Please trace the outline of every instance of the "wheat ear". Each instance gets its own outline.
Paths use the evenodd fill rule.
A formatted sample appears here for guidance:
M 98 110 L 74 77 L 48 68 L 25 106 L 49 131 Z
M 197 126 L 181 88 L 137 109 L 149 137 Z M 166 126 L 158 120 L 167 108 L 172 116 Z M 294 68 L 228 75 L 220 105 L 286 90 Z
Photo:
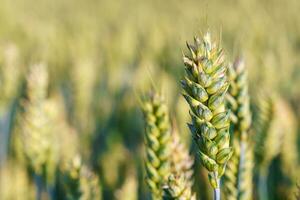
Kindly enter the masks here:
M 190 113 L 192 120 L 192 122 L 189 127 L 193 135 L 193 137 L 199 148 L 200 159 L 205 167 L 209 172 L 209 179 L 211 184 L 214 189 L 214 193 L 215 199 L 220 199 L 220 179 L 225 170 L 227 162 L 230 158 L 233 152 L 230 146 L 229 123 L 230 125 L 229 113 L 225 106 L 225 97 L 228 87 L 227 74 L 226 76 L 227 66 L 224 61 L 224 53 L 220 45 L 212 41 L 209 32 L 202 38 L 204 39 L 195 38 L 194 45 L 187 44 L 191 56 L 184 55 L 183 59 L 184 61 L 186 74 L 181 83 L 184 90 L 184 96 L 189 105 L 191 110 Z
M 256 131 L 255 152 L 256 163 L 258 167 L 259 171 L 259 191 L 260 199 L 264 199 L 268 198 L 267 182 L 268 176 L 268 169 L 271 162 L 280 152 L 282 144 L 282 140 L 284 135 L 284 132 L 281 118 L 279 117 L 280 113 L 278 105 L 278 97 L 274 95 L 269 95 L 266 91 L 257 98 L 258 102 L 257 104 L 258 112 L 256 119 L 255 127 Z
M 31 168 L 34 172 L 38 187 L 37 198 L 40 198 L 42 190 L 42 186 L 48 186 L 49 190 L 53 185 L 58 158 L 58 147 L 55 135 L 51 126 L 51 122 L 49 114 L 47 110 L 48 81 L 47 66 L 41 64 L 31 66 L 27 79 L 27 86 L 26 90 L 27 98 L 23 100 L 23 111 L 20 116 L 19 121 L 21 129 L 22 146 L 23 146 L 25 155 Z M 53 194 L 50 190 L 50 194 Z
M 79 156 L 75 156 L 70 162 L 67 162 L 63 163 L 62 170 L 63 185 L 65 190 L 67 200 L 73 200 L 77 199 L 86 200 L 101 200 L 101 192 L 98 177 L 89 170 L 86 166 L 82 164 L 81 158 Z
M 172 174 L 169 178 L 168 183 L 164 187 L 164 199 L 172 199 L 176 200 L 177 199 L 195 199 L 196 196 L 192 193 L 193 180 L 193 176 L 194 172 L 193 173 L 194 158 L 190 155 L 188 150 L 184 144 L 180 140 L 180 138 L 177 130 L 173 123 L 172 141 L 172 145 L 171 166 L 171 170 Z
M 226 97 L 229 107 L 232 111 L 231 116 L 233 135 L 233 146 L 234 152 L 232 157 L 228 163 L 226 172 L 225 173 L 225 192 L 227 200 L 233 200 L 237 199 L 244 200 L 248 200 L 252 199 L 252 190 L 253 186 L 252 183 L 253 173 L 252 175 L 253 167 L 253 156 L 251 144 L 249 138 L 249 130 L 251 123 L 250 103 L 248 91 L 248 86 L 247 73 L 244 62 L 242 58 L 238 58 L 232 66 L 229 66 L 228 75 L 230 82 L 229 92 Z
M 162 189 L 163 184 L 167 181 L 168 178 L 171 173 L 170 163 L 171 147 L 171 128 L 169 116 L 167 107 L 163 99 L 160 95 L 156 93 L 152 93 L 145 99 L 143 103 L 142 108 L 144 115 L 145 120 L 146 140 L 146 150 L 147 158 L 146 163 L 147 179 L 147 183 L 151 191 L 152 195 L 152 199 L 161 199 L 163 194 Z

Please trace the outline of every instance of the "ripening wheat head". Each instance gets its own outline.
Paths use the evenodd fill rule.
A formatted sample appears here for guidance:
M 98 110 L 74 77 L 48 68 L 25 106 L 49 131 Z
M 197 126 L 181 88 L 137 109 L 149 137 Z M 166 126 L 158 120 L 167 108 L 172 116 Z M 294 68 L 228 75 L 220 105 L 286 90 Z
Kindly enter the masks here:
M 173 128 L 172 137 L 172 144 L 171 167 L 171 174 L 168 179 L 168 182 L 164 186 L 164 194 L 163 199 L 172 199 L 176 200 L 183 199 L 181 200 L 188 199 L 195 199 L 196 195 L 192 193 L 193 179 L 193 172 L 194 158 L 190 155 L 188 150 L 184 144 L 180 140 L 179 134 L 176 129 Z
M 192 120 L 192 122 L 189 127 L 193 135 L 193 137 L 199 148 L 200 159 L 205 167 L 209 172 L 209 177 L 211 185 L 215 188 L 219 188 L 219 180 L 224 173 L 226 165 L 232 154 L 232 149 L 230 146 L 229 123 L 230 125 L 229 113 L 225 106 L 225 96 L 229 85 L 227 79 L 226 70 L 227 72 L 227 65 L 224 60 L 225 60 L 224 53 L 220 45 L 212 41 L 209 32 L 201 39 L 195 37 L 194 45 L 187 44 L 190 54 L 189 56 L 184 55 L 183 59 L 184 61 L 186 74 L 182 82 L 182 86 L 184 90 L 184 96 L 189 105 L 191 110 L 190 113 Z
M 48 183 L 53 181 L 55 170 L 56 165 L 58 160 L 57 155 L 57 142 L 55 142 L 55 137 L 54 133 L 51 129 L 52 125 L 48 114 L 46 100 L 47 102 L 48 76 L 47 69 L 45 65 L 39 64 L 41 65 L 35 65 L 31 67 L 27 79 L 27 99 L 24 100 L 23 105 L 24 110 L 19 120 L 21 129 L 21 135 L 25 154 L 29 162 L 29 164 L 33 169 L 35 173 L 42 176 Z
M 143 103 L 142 107 L 144 115 L 145 120 L 146 140 L 146 150 L 147 158 L 146 162 L 147 180 L 148 185 L 152 193 L 153 199 L 162 199 L 162 186 L 167 180 L 171 172 L 170 164 L 171 165 L 170 159 L 171 147 L 171 128 L 169 116 L 167 107 L 163 99 L 160 95 L 156 93 L 152 93 Z

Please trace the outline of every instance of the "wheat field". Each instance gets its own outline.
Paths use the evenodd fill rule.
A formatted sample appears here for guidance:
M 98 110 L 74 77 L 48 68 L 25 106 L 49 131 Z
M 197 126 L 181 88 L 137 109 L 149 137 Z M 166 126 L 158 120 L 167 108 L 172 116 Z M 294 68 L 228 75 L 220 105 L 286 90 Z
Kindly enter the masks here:
M 184 1 L 172 0 L 159 1 L 153 0 L 0 0 L 0 200 L 139 200 L 275 200 L 300 200 L 300 32 L 300 0 L 188 0 Z

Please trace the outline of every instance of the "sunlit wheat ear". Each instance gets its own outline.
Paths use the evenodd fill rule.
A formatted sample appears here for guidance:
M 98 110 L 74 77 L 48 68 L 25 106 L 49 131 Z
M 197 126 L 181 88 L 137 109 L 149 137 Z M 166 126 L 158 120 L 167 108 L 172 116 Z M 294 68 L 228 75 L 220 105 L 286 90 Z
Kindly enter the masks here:
M 253 173 L 252 175 L 254 160 L 253 162 L 253 157 L 252 146 L 249 139 L 249 129 L 251 124 L 250 101 L 249 101 L 247 73 L 244 62 L 243 58 L 237 58 L 233 65 L 229 65 L 228 75 L 230 83 L 229 91 L 226 97 L 227 102 L 228 106 L 231 110 L 231 116 L 233 135 L 233 148 L 234 152 L 232 158 L 229 160 L 225 174 L 224 188 L 224 192 L 227 200 L 242 199 L 246 199 L 244 200 L 252 199 L 252 190 L 253 186 L 252 183 Z
M 229 84 L 228 82 L 226 73 L 228 68 L 225 62 L 225 58 L 223 50 L 220 45 L 212 41 L 209 32 L 201 39 L 196 37 L 193 45 L 187 44 L 189 51 L 189 55 L 184 55 L 183 59 L 185 66 L 185 76 L 181 83 L 184 90 L 183 96 L 184 96 L 190 107 L 190 114 L 192 119 L 192 123 L 189 126 L 194 139 L 198 146 L 199 150 L 199 155 L 202 163 L 209 172 L 209 179 L 212 186 L 215 190 L 216 198 L 219 198 L 220 179 L 225 171 L 226 165 L 233 152 L 230 146 L 229 123 L 230 125 L 230 113 L 225 107 L 225 98 Z
M 172 143 L 171 142 L 171 128 L 169 116 L 167 107 L 163 99 L 160 95 L 156 93 L 152 93 L 143 101 L 142 108 L 144 115 L 146 136 L 145 134 L 146 142 L 146 167 L 147 177 L 146 181 L 151 191 L 153 199 L 162 199 L 162 185 L 166 182 L 168 178 L 171 173 L 171 164 L 170 159 Z
M 101 192 L 98 177 L 90 171 L 87 167 L 83 165 L 80 157 L 79 156 L 75 156 L 72 160 L 73 161 L 63 163 L 62 170 L 62 179 L 64 188 L 66 195 L 66 199 L 69 200 L 79 199 L 86 200 L 99 200 L 97 199 L 101 200 Z
M 54 180 L 55 169 L 58 160 L 57 149 L 58 148 L 54 133 L 52 129 L 53 124 L 51 124 L 49 114 L 47 110 L 48 77 L 47 69 L 45 65 L 39 64 L 31 67 L 27 78 L 27 91 L 26 89 L 27 98 L 23 102 L 23 111 L 20 115 L 19 124 L 21 128 L 21 134 L 24 151 L 26 157 L 30 166 L 36 175 L 42 176 L 47 184 L 51 184 Z

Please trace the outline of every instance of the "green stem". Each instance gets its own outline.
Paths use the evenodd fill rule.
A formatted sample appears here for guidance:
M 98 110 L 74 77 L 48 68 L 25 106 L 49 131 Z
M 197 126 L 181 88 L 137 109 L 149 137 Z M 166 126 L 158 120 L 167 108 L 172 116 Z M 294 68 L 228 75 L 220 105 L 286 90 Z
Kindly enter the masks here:
M 267 172 L 263 166 L 260 170 L 259 175 L 258 185 L 259 199 L 262 200 L 268 200 L 268 196 L 267 179 Z

